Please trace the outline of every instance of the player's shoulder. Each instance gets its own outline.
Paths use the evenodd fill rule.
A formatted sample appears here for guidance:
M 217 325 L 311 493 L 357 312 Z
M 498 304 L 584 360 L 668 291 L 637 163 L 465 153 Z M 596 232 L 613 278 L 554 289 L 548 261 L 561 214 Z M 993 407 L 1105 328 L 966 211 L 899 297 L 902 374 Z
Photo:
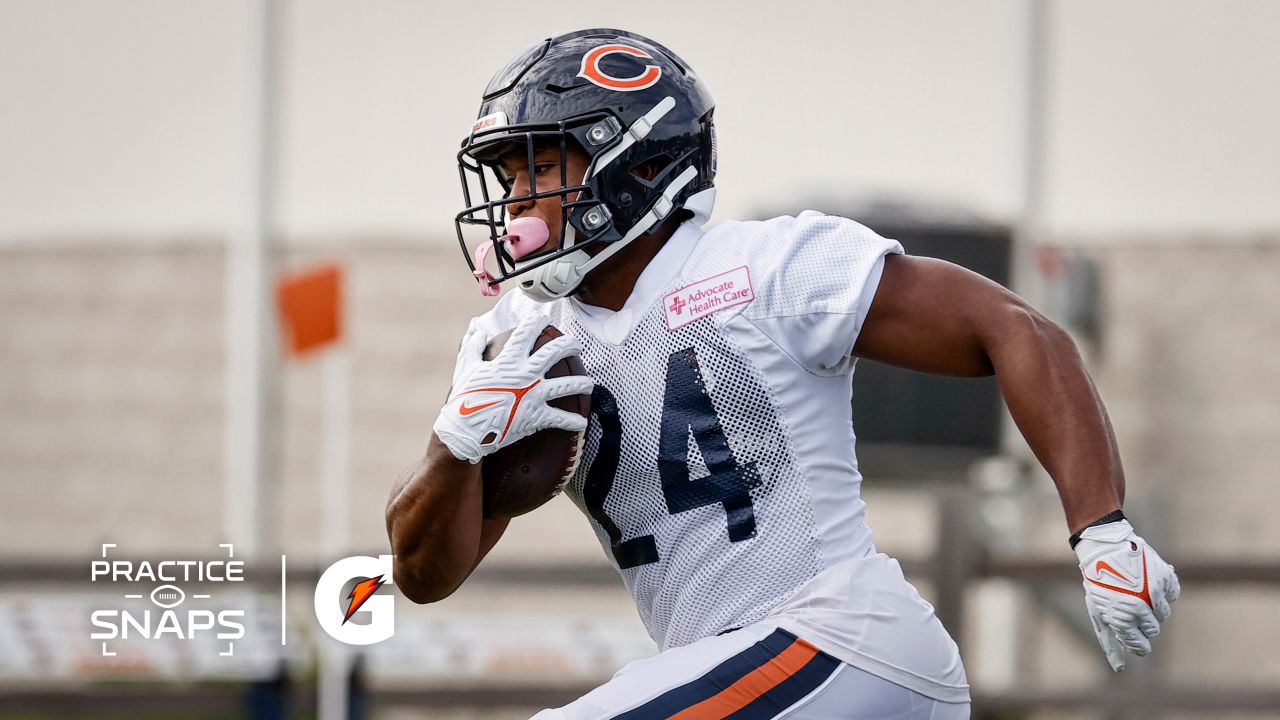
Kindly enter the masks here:
M 733 254 L 765 269 L 790 256 L 810 254 L 833 248 L 842 254 L 852 251 L 862 251 L 880 255 L 885 244 L 893 244 L 869 228 L 849 218 L 812 211 L 805 211 L 794 216 L 786 215 L 760 220 L 723 220 L 706 230 L 699 244 L 698 258 Z
M 783 291 L 789 296 L 804 296 L 832 292 L 859 275 L 859 270 L 872 264 L 884 254 L 903 251 L 898 243 L 849 218 L 805 210 L 797 215 L 750 221 L 724 220 L 706 230 L 686 268 L 686 275 L 706 276 L 740 267 L 746 267 L 758 297 L 762 292 Z M 795 297 L 796 302 L 808 301 L 808 297 Z M 757 310 L 765 310 L 763 303 Z
M 819 375 L 850 371 L 852 365 L 847 360 L 870 301 L 867 290 L 874 294 L 881 258 L 890 253 L 903 252 L 899 244 L 850 219 L 816 212 L 806 212 L 796 215 L 749 222 L 723 222 L 710 229 L 699 245 L 698 262 L 684 275 L 708 279 L 690 286 L 719 292 L 723 275 L 734 281 L 733 298 L 742 297 L 739 314 L 802 367 Z

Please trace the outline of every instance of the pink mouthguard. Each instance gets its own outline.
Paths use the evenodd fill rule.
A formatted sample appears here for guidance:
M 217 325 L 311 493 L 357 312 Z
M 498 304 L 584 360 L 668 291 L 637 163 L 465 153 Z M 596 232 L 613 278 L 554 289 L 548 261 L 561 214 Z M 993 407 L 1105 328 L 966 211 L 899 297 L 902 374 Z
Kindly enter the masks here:
M 513 259 L 518 260 L 540 249 L 547 241 L 549 237 L 549 230 L 546 224 L 542 219 L 535 217 L 526 217 L 513 220 L 508 226 L 508 234 L 498 240 L 507 243 L 509 253 Z
M 518 260 L 542 248 L 549 238 L 549 229 L 544 221 L 536 217 L 526 217 L 513 220 L 508 226 L 508 233 L 495 241 L 485 242 L 478 246 L 474 253 L 474 264 L 476 268 L 473 272 L 481 287 L 482 294 L 487 297 L 499 295 L 499 286 L 492 284 L 495 279 L 485 268 L 485 261 L 495 242 L 506 242 L 507 251 L 513 260 Z

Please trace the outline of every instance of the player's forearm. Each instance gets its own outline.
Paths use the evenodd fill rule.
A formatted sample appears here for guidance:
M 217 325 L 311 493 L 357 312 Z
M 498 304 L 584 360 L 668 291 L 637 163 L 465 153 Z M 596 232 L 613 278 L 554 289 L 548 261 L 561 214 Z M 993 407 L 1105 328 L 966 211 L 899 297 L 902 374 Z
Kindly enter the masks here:
M 397 587 L 414 602 L 433 602 L 445 598 L 460 586 L 473 569 L 481 541 L 482 516 L 480 466 L 457 460 L 433 434 L 425 456 L 394 489 L 387 508 L 387 528 L 395 560 L 394 569 Z
M 1010 309 L 1011 317 L 993 337 L 987 349 L 1002 392 L 1015 422 L 1035 454 L 1055 482 L 1072 533 L 1123 504 L 1124 475 L 1115 438 L 1106 410 L 1068 333 L 1030 308 Z

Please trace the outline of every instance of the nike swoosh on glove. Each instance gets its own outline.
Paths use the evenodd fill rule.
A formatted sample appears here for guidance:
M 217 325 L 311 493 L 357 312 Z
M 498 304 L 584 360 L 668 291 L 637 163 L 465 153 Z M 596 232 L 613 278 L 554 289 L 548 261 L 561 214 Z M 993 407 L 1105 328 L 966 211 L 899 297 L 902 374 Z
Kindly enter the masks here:
M 1159 633 L 1161 623 L 1169 617 L 1172 603 L 1179 598 L 1180 586 L 1174 568 L 1163 560 L 1155 550 L 1136 534 L 1127 519 L 1088 528 L 1083 531 L 1075 548 L 1083 576 L 1086 604 L 1098 640 L 1113 671 L 1119 672 L 1125 668 L 1125 650 L 1143 657 L 1151 652 L 1150 639 Z
M 577 414 L 551 407 L 547 401 L 564 396 L 591 393 L 595 383 L 587 376 L 575 376 L 546 379 L 545 374 L 555 364 L 568 356 L 580 354 L 581 349 L 574 337 L 558 336 L 530 354 L 536 340 L 547 323 L 546 318 L 535 317 L 516 328 L 497 356 L 487 361 L 482 358 L 488 339 L 481 332 L 472 330 L 463 339 L 455 368 L 452 395 L 441 410 L 432 429 L 456 458 L 475 464 L 488 455 L 543 429 L 556 428 L 577 432 L 586 429 L 587 419 Z

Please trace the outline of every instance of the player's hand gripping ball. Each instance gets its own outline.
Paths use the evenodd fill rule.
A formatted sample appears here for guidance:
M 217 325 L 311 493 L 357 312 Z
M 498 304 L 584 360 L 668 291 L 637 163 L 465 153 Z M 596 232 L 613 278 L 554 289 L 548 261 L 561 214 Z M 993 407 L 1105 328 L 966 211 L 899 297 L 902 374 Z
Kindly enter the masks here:
M 529 512 L 559 494 L 577 468 L 589 412 L 590 393 L 594 385 L 581 364 L 578 343 L 538 318 L 488 341 L 478 332 L 464 338 L 455 371 L 452 395 L 441 411 L 433 430 L 457 458 L 482 464 L 485 518 L 508 518 Z
M 1126 650 L 1142 657 L 1151 652 L 1151 639 L 1159 633 L 1161 624 L 1170 616 L 1172 603 L 1179 598 L 1180 587 L 1176 572 L 1137 534 L 1126 519 L 1085 529 L 1075 549 L 1083 576 L 1086 605 L 1100 645 L 1113 671 L 1124 670 Z

